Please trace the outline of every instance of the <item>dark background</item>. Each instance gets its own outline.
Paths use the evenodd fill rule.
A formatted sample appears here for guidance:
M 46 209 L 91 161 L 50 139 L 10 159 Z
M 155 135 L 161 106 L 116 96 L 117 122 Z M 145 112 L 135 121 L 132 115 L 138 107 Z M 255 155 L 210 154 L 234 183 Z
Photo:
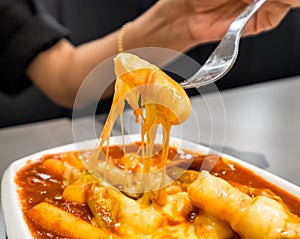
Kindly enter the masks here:
M 279 26 L 273 30 L 255 37 L 249 37 L 241 40 L 239 55 L 235 64 L 232 69 L 227 75 L 217 82 L 217 86 L 221 91 L 237 87 L 283 78 L 300 74 L 300 9 L 291 11 Z M 127 0 L 109 0 L 41 0 L 44 4 L 48 11 L 61 23 L 71 30 L 70 40 L 76 45 L 103 36 L 112 31 L 117 29 L 126 22 L 132 20 L 149 7 L 155 1 Z M 38 121 L 62 117 L 71 117 L 71 111 L 58 106 L 49 101 L 36 87 L 32 86 L 19 95 L 11 97 L 0 93 L 0 127 L 4 127 Z M 186 54 L 203 64 L 210 54 L 215 48 L 218 43 L 210 43 L 194 48 Z M 109 109 L 110 101 L 103 103 L 108 107 L 104 107 L 104 111 Z M 190 94 L 194 94 L 191 90 Z

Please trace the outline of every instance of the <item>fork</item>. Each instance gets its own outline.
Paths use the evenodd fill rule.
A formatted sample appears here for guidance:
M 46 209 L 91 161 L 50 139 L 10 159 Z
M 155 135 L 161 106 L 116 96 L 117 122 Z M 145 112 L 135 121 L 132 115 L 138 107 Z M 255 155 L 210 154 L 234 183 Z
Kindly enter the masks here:
M 243 11 L 231 24 L 227 32 L 219 44 L 216 48 L 212 53 L 205 63 L 192 77 L 185 81 L 181 82 L 181 86 L 185 89 L 196 88 L 215 82 L 229 72 L 236 60 L 238 54 L 240 38 L 241 38 L 242 32 L 246 24 L 253 15 L 267 0 L 255 0 L 248 5 Z

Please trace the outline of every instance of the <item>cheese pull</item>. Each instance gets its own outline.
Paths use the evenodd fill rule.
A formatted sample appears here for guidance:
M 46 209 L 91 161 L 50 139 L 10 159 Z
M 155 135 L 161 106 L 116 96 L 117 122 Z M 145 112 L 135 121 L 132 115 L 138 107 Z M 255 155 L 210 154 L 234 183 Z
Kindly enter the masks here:
M 119 115 L 122 115 L 126 101 L 128 102 L 136 116 L 138 121 L 139 117 L 146 121 L 144 131 L 149 131 L 152 126 L 161 124 L 165 128 L 169 128 L 173 125 L 178 125 L 188 119 L 192 111 L 191 101 L 182 87 L 165 73 L 156 66 L 142 59 L 135 55 L 128 53 L 119 53 L 114 59 L 114 70 L 117 78 L 115 86 L 115 92 L 111 109 L 100 138 L 103 142 L 108 139 L 112 130 L 113 125 Z M 144 116 L 142 108 L 145 108 Z
M 151 191 L 150 184 L 152 170 L 150 161 L 153 154 L 153 148 L 155 141 L 158 127 L 161 126 L 163 130 L 163 134 L 161 168 L 162 176 L 158 178 L 161 182 L 159 187 L 162 188 L 167 184 L 167 177 L 165 172 L 168 156 L 170 130 L 173 125 L 178 125 L 185 121 L 190 115 L 192 111 L 191 101 L 182 87 L 156 66 L 130 53 L 120 53 L 114 59 L 114 68 L 116 76 L 115 91 L 111 108 L 99 139 L 98 145 L 92 156 L 85 161 L 85 165 L 89 171 L 101 181 L 103 181 L 103 175 L 99 174 L 99 156 L 104 145 L 106 142 L 106 165 L 108 165 L 109 153 L 109 140 L 115 121 L 120 117 L 122 130 L 123 128 L 122 116 L 126 102 L 130 105 L 136 117 L 137 122 L 141 120 L 141 147 L 136 153 L 143 161 L 143 175 L 142 183 L 143 187 L 142 192 L 147 192 L 144 196 L 144 202 L 150 201 L 151 194 L 148 192 Z M 164 204 L 166 200 L 166 193 L 159 189 L 157 200 Z M 112 178 L 105 177 L 105 180 L 112 184 Z M 131 178 L 130 172 L 126 171 L 124 173 L 130 177 L 126 178 Z M 136 184 L 141 184 L 137 181 Z

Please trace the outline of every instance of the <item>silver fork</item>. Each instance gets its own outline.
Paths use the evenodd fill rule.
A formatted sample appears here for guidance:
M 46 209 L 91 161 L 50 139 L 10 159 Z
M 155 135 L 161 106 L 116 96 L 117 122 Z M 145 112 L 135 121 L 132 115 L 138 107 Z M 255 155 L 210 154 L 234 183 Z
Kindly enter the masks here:
M 236 60 L 238 53 L 239 48 L 239 44 L 243 29 L 248 21 L 253 15 L 267 0 L 255 0 L 249 4 L 237 18 L 233 21 L 228 30 L 226 34 L 221 41 L 217 47 L 210 56 L 202 67 L 192 77 L 185 81 L 180 84 L 184 89 L 195 88 L 215 82 L 228 73 L 231 68 Z

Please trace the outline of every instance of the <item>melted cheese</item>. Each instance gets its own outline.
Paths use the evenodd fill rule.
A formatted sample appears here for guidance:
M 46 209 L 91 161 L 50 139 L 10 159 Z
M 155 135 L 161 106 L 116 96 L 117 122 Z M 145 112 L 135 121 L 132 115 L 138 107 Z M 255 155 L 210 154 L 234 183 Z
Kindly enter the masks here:
M 94 157 L 98 156 L 105 142 L 107 145 L 107 155 L 109 150 L 109 140 L 114 124 L 118 117 L 122 118 L 123 113 L 126 101 L 130 105 L 136 117 L 136 122 L 141 121 L 141 156 L 144 160 L 143 163 L 144 173 L 149 173 L 151 169 L 149 161 L 152 155 L 153 147 L 156 136 L 158 126 L 162 126 L 163 132 L 162 165 L 166 165 L 167 161 L 170 132 L 172 125 L 177 125 L 182 123 L 190 116 L 192 109 L 190 100 L 182 87 L 156 66 L 142 59 L 135 55 L 128 53 L 120 53 L 114 59 L 114 68 L 116 76 L 115 92 L 111 108 L 103 130 L 100 136 L 98 149 Z M 162 189 L 150 195 L 147 193 L 144 199 L 147 201 L 151 195 L 158 202 L 162 204 L 166 203 L 166 195 Z M 148 180 L 145 176 L 145 192 L 147 192 Z M 163 173 L 161 186 L 165 184 L 165 173 Z

